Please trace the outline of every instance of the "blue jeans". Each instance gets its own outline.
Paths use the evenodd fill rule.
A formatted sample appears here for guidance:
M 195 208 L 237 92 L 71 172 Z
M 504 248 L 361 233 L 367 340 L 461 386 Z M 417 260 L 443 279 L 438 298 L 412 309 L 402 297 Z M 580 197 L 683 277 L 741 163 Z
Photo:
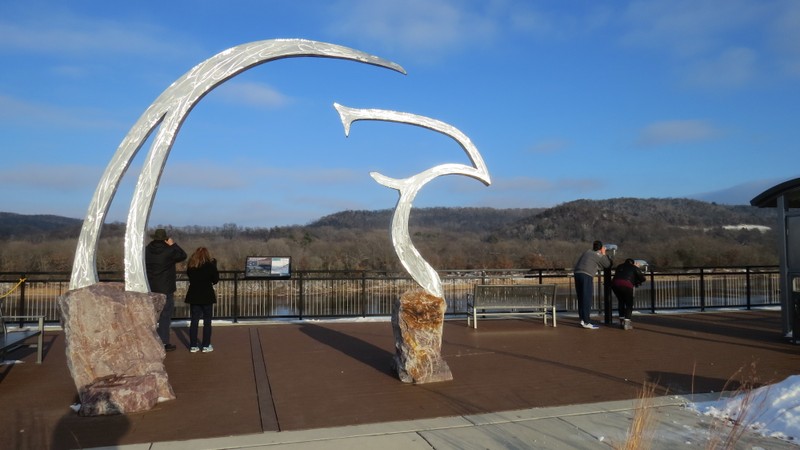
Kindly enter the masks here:
M 168 345 L 170 342 L 170 329 L 174 308 L 174 293 L 168 293 L 170 294 L 165 294 L 166 300 L 164 307 L 161 312 L 158 321 L 157 332 L 164 345 Z
M 190 307 L 191 317 L 189 333 L 190 341 L 190 347 L 198 347 L 198 328 L 201 317 L 203 321 L 203 330 L 202 345 L 199 347 L 208 347 L 211 343 L 213 306 L 213 304 L 203 305 L 191 304 Z
M 576 291 L 578 302 L 578 307 L 579 317 L 582 322 L 589 323 L 593 297 L 593 284 L 594 278 L 589 275 L 581 273 L 574 273 Z

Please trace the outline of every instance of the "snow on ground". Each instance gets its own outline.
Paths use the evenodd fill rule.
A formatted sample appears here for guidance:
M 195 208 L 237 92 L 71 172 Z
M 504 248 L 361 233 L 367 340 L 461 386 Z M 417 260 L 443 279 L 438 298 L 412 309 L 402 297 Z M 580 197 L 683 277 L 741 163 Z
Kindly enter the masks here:
M 714 401 L 691 403 L 689 407 L 702 414 L 726 421 L 735 421 L 764 436 L 774 437 L 794 442 L 800 444 L 800 375 L 792 375 L 783 381 L 775 384 L 765 386 Z

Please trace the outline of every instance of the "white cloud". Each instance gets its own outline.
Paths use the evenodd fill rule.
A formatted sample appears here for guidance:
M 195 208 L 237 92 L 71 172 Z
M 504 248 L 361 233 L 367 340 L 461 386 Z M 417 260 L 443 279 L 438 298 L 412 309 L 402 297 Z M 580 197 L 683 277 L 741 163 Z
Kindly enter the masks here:
M 498 10 L 498 17 L 506 17 L 510 26 L 514 31 L 539 37 L 569 38 L 575 36 L 585 35 L 604 28 L 608 25 L 615 14 L 609 6 L 591 3 L 584 8 L 553 8 L 546 11 L 544 3 L 522 2 L 510 2 L 507 10 Z
M 697 87 L 728 88 L 739 87 L 745 85 L 753 79 L 757 72 L 757 56 L 753 50 L 746 48 L 732 48 L 724 51 L 716 57 L 703 60 L 689 67 L 686 77 L 688 83 Z
M 725 204 L 748 204 L 753 198 L 776 185 L 788 180 L 780 178 L 768 178 L 766 179 L 757 179 L 727 187 L 719 190 L 694 194 L 687 197 L 704 201 Z
M 277 108 L 285 105 L 291 102 L 290 98 L 279 92 L 269 86 L 263 84 L 251 82 L 240 82 L 230 81 L 221 85 L 217 90 L 218 96 L 226 102 L 251 106 L 273 108 Z
M 800 2 L 789 0 L 782 3 L 783 7 L 776 16 L 775 20 L 768 29 L 771 41 L 775 48 L 778 54 L 779 64 L 779 69 L 785 73 L 793 77 L 800 77 Z
M 464 7 L 464 3 L 451 0 L 411 0 L 400 2 L 393 0 L 358 0 L 336 3 L 331 9 L 338 12 L 341 20 L 329 29 L 336 34 L 350 37 L 365 42 L 377 42 L 384 47 L 410 53 L 421 58 L 431 58 L 447 51 L 460 50 L 465 46 L 472 45 L 493 37 L 497 31 L 496 22 L 492 18 Z
M 101 54 L 105 55 L 116 54 L 121 56 L 136 55 L 171 57 L 185 54 L 196 49 L 190 44 L 171 34 L 169 30 L 146 23 L 135 23 L 78 16 L 70 13 L 49 12 L 48 14 L 37 14 L 35 10 L 30 16 L 13 21 L 0 19 L 0 50 L 11 51 L 23 51 L 27 53 L 56 54 L 97 58 Z
M 0 170 L 0 187 L 10 190 L 25 189 L 43 190 L 74 191 L 89 189 L 93 190 L 102 173 L 103 168 L 98 166 L 76 165 L 41 165 L 27 164 L 29 165 L 8 166 Z
M 705 121 L 699 120 L 674 120 L 658 122 L 646 126 L 641 132 L 636 141 L 636 145 L 643 147 L 653 147 L 673 144 L 688 143 L 702 141 L 710 139 L 720 134 L 712 125 Z
M 759 79 L 768 79 L 783 75 L 800 76 L 800 2 L 793 0 L 634 0 L 627 6 L 622 23 L 627 27 L 621 40 L 626 45 L 651 49 L 675 58 L 679 66 L 686 66 L 687 70 L 681 71 L 687 84 L 697 87 L 728 88 L 742 87 Z
M 504 192 L 516 192 L 514 193 L 536 191 L 543 192 L 562 192 L 567 191 L 583 193 L 592 191 L 604 187 L 605 183 L 597 179 L 572 179 L 566 178 L 553 180 L 541 178 L 521 177 L 517 177 L 507 178 L 499 177 L 493 181 L 491 189 Z
M 250 183 L 248 177 L 240 170 L 231 166 L 227 167 L 215 162 L 199 162 L 182 162 L 168 163 L 165 169 L 163 183 L 165 187 L 170 186 L 217 190 L 232 190 L 246 188 Z M 138 177 L 139 168 L 136 173 Z
M 98 110 L 76 109 L 64 108 L 47 104 L 32 102 L 0 94 L 0 120 L 9 123 L 28 125 L 35 125 L 41 127 L 51 127 L 93 129 L 109 129 L 124 128 L 124 125 L 108 118 L 106 114 Z
M 532 153 L 540 154 L 557 153 L 569 147 L 570 143 L 568 140 L 555 138 L 552 139 L 547 139 L 539 142 L 530 147 L 529 151 Z
M 734 33 L 753 31 L 748 29 L 763 16 L 761 2 L 749 0 L 635 0 L 630 3 L 623 19 L 631 27 L 622 40 L 627 44 L 667 50 L 682 57 L 694 56 L 713 52 Z

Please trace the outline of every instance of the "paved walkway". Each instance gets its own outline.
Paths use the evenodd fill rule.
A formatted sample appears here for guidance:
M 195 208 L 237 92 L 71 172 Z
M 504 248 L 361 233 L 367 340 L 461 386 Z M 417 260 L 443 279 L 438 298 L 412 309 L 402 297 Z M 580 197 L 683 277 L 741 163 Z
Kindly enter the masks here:
M 649 419 L 647 429 L 638 439 L 636 448 L 671 449 L 684 448 L 791 449 L 798 449 L 796 444 L 748 432 L 734 438 L 731 428 L 716 420 L 702 416 L 684 406 L 688 403 L 719 399 L 719 394 L 701 394 L 696 396 L 675 396 L 651 398 L 644 410 L 641 401 L 628 400 L 503 412 L 486 414 L 297 431 L 273 432 L 206 439 L 138 444 L 116 447 L 121 450 L 278 449 L 320 450 L 383 449 L 387 450 L 544 449 L 598 449 L 623 448 L 629 438 L 629 430 L 636 415 L 647 410 Z M 734 447 L 722 446 L 726 439 L 733 439 Z
M 63 332 L 48 331 L 43 365 L 33 363 L 34 353 L 22 349 L 11 355 L 26 363 L 0 367 L 0 435 L 9 448 L 85 448 L 115 446 L 131 448 L 353 448 L 611 448 L 621 443 L 637 409 L 635 400 L 646 383 L 654 383 L 657 402 L 656 448 L 673 448 L 677 443 L 705 448 L 711 421 L 679 406 L 694 393 L 718 392 L 738 387 L 740 381 L 777 382 L 800 371 L 800 350 L 780 337 L 779 312 L 759 310 L 635 316 L 632 332 L 606 326 L 594 331 L 578 328 L 571 317 L 559 318 L 559 327 L 545 327 L 536 319 L 502 319 L 481 321 L 477 330 L 466 327 L 466 320 L 446 321 L 442 351 L 454 375 L 454 381 L 413 386 L 399 382 L 389 367 L 394 346 L 391 325 L 385 321 L 215 325 L 213 354 L 189 354 L 185 327 L 173 327 L 178 350 L 167 354 L 165 363 L 177 400 L 161 403 L 151 411 L 131 415 L 86 418 L 77 416 L 68 406 L 78 399 L 65 362 Z M 778 449 L 788 443 L 747 435 L 754 445 Z

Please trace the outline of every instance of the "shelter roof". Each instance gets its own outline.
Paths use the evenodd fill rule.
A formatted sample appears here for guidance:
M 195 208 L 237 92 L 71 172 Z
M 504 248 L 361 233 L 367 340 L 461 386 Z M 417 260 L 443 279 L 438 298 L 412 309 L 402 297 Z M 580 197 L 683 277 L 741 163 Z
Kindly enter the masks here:
M 751 205 L 763 208 L 770 207 L 777 207 L 777 199 L 781 196 L 785 196 L 786 204 L 787 208 L 800 208 L 800 178 L 796 178 L 778 184 L 766 190 L 752 199 L 750 202 Z

